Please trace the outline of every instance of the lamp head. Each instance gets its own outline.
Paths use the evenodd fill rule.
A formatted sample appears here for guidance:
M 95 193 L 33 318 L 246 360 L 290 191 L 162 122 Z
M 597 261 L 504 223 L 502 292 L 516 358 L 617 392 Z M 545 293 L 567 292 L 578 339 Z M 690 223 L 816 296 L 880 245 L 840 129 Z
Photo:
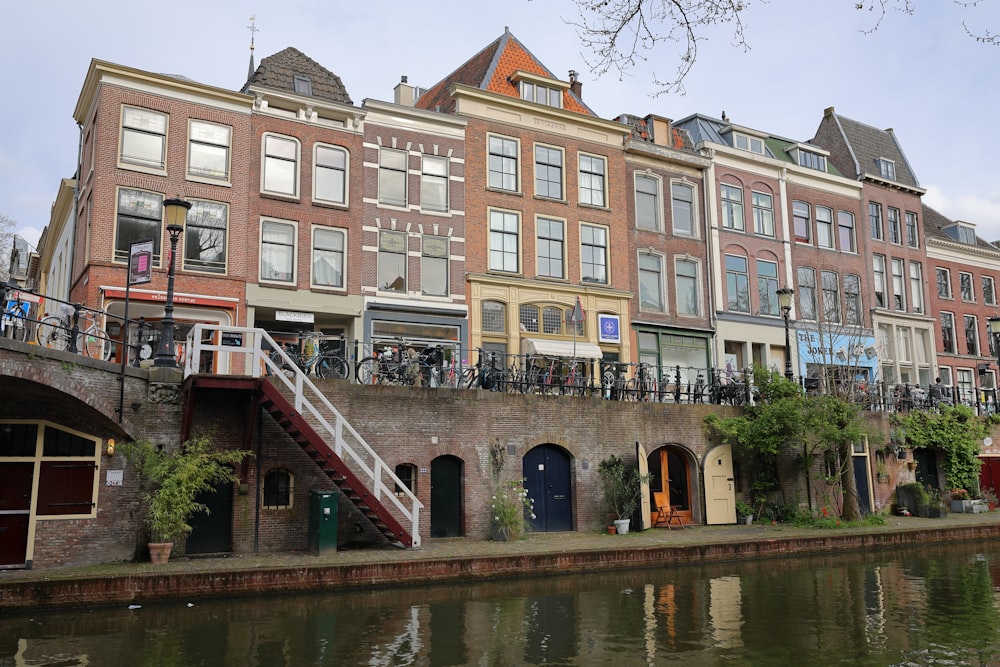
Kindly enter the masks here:
M 794 291 L 791 287 L 785 287 L 775 291 L 778 299 L 779 305 L 784 312 L 788 312 L 791 308 Z
M 177 238 L 183 230 L 187 213 L 192 207 L 191 203 L 179 197 L 164 200 L 163 204 L 164 212 L 164 217 L 167 224 L 166 228 L 172 239 Z
M 990 333 L 994 336 L 1000 334 L 1000 316 L 995 316 L 988 318 L 988 329 Z

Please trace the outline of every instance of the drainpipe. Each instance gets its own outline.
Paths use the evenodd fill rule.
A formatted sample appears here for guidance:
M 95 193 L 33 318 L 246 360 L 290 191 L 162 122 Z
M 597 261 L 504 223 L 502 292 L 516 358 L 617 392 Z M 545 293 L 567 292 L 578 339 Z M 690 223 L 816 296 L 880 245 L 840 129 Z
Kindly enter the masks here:
M 718 340 L 716 302 L 716 270 L 718 246 L 718 239 L 712 235 L 716 227 L 714 223 L 716 213 L 714 203 L 714 150 L 710 148 L 703 148 L 702 152 L 710 161 L 710 165 L 706 168 L 703 183 L 703 198 L 705 210 L 704 218 L 707 262 L 706 278 L 709 290 L 709 302 L 708 306 L 710 326 L 712 330 L 712 348 L 710 358 L 708 362 L 710 368 L 715 368 L 715 362 L 718 357 Z

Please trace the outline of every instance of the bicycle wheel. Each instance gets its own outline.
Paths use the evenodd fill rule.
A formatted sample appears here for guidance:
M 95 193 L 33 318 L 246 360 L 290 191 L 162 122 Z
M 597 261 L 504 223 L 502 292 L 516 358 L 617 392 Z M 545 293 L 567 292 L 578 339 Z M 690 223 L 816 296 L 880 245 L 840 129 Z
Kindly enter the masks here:
M 355 376 L 359 384 L 379 384 L 382 380 L 378 371 L 379 367 L 379 360 L 374 357 L 368 357 L 361 360 L 357 365 L 355 372 Z
M 334 355 L 324 355 L 318 361 L 316 365 L 316 372 L 319 378 L 329 378 L 344 379 L 348 377 L 349 371 L 347 362 L 341 357 Z
M 111 357 L 112 343 L 105 331 L 93 324 L 80 334 L 77 346 L 81 353 L 90 358 L 103 360 L 107 360 Z
M 58 317 L 54 316 L 47 316 L 40 321 L 36 332 L 36 339 L 39 345 L 50 349 L 61 350 L 65 350 L 68 344 L 69 336 L 68 332 L 64 331 L 62 320 Z

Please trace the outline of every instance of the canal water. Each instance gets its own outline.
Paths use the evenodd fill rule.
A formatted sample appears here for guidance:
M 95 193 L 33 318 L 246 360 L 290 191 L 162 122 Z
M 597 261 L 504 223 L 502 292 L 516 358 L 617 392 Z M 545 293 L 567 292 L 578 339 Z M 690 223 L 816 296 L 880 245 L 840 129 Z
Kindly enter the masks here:
M 894 665 L 1000 665 L 1000 543 L 993 541 L 870 553 L 639 570 L 352 593 L 148 604 L 136 609 L 114 608 L 23 614 L 0 609 L 0 667 L 28 665 L 63 667 L 82 665 L 292 667 L 319 665 L 444 667 L 462 665 L 497 667 L 528 665 L 759 665 L 763 666 Z

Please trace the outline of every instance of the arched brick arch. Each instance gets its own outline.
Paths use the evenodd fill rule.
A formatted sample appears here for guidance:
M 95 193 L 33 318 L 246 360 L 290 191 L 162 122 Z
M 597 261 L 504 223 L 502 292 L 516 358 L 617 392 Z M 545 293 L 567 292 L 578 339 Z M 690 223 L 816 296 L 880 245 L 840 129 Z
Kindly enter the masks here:
M 685 524 L 699 524 L 705 522 L 702 503 L 703 491 L 703 480 L 700 460 L 690 448 L 682 444 L 674 442 L 666 442 L 650 448 L 647 455 L 650 477 L 649 489 L 650 495 L 650 507 L 655 507 L 652 494 L 659 492 L 668 492 L 669 504 L 677 508 L 677 513 Z

